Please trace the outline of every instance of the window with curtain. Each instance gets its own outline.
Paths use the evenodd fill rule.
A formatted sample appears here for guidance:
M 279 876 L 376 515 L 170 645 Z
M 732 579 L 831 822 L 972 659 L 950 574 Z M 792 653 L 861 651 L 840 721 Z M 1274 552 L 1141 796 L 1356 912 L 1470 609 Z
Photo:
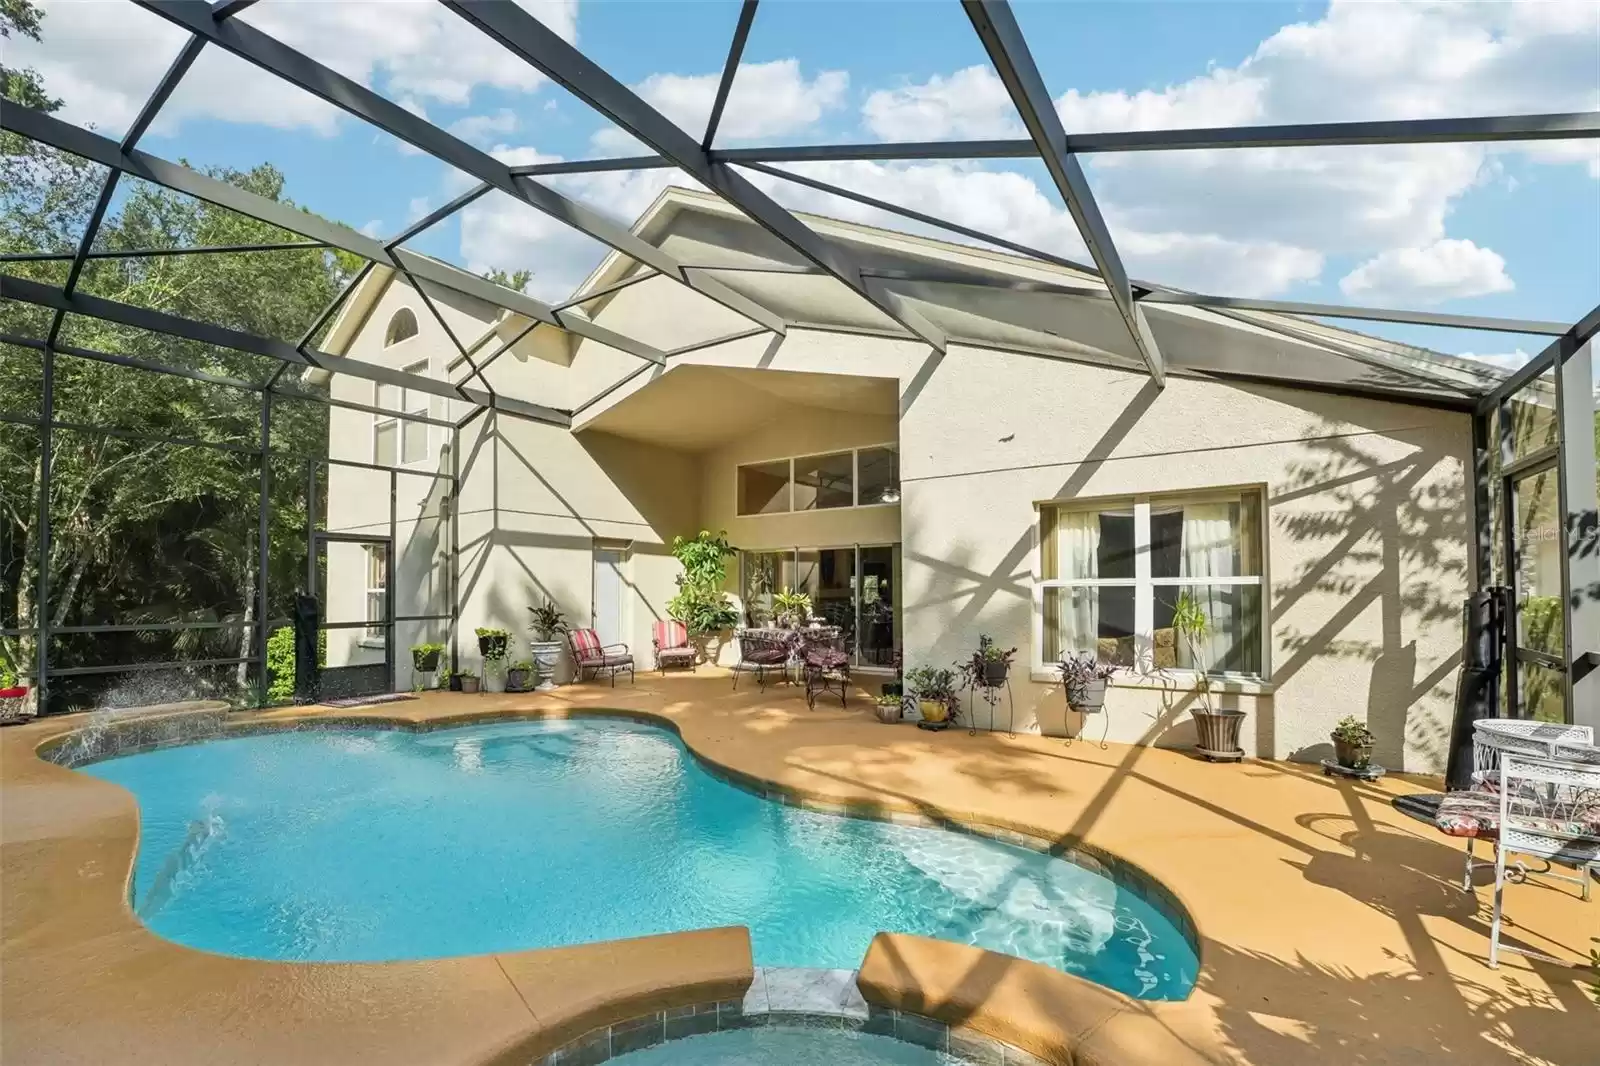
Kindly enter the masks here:
M 1092 653 L 1101 661 L 1141 670 L 1175 669 L 1262 676 L 1262 525 L 1260 492 L 1249 490 L 1040 506 L 1040 574 L 1035 601 L 1041 613 L 1039 663 L 1047 665 L 1067 653 Z M 1208 633 L 1191 644 L 1172 627 L 1175 608 L 1187 595 L 1207 617 Z

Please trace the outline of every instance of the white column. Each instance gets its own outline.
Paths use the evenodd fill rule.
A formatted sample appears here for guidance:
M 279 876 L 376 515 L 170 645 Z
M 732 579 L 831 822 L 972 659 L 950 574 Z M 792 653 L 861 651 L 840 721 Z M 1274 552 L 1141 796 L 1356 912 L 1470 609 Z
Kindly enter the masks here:
M 1571 683 L 1567 698 L 1573 723 L 1600 728 L 1600 621 L 1600 505 L 1597 501 L 1593 380 L 1593 340 L 1556 363 L 1560 428 L 1560 485 L 1563 589 L 1567 596 L 1566 655 Z

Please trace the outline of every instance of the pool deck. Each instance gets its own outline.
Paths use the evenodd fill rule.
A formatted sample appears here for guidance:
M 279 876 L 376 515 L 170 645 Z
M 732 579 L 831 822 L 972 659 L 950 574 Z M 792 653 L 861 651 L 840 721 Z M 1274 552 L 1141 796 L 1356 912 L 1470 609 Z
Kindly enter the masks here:
M 812 800 L 995 826 L 1104 850 L 1149 872 L 1181 901 L 1199 932 L 1202 970 L 1189 1000 L 1114 1008 L 1062 1002 L 1072 980 L 1002 956 L 915 938 L 880 937 L 862 968 L 863 990 L 903 1009 L 1038 1038 L 1041 1028 L 1077 1026 L 1072 1064 L 1167 1060 L 1166 1048 L 1218 1064 L 1600 1064 L 1600 1010 L 1584 987 L 1593 972 L 1579 968 L 1600 928 L 1600 898 L 1583 904 L 1572 885 L 1536 881 L 1507 888 L 1508 941 L 1554 954 L 1565 966 L 1510 955 L 1496 971 L 1485 964 L 1489 891 L 1461 892 L 1462 845 L 1393 810 L 1390 799 L 1435 783 L 1391 777 L 1372 784 L 1324 777 L 1315 767 L 1258 761 L 1216 766 L 1175 751 L 952 730 L 938 734 L 876 722 L 865 699 L 808 710 L 797 689 L 740 685 L 707 672 L 567 687 L 545 695 L 444 694 L 357 710 L 298 709 L 232 716 L 236 723 L 325 717 L 423 723 L 500 714 L 623 710 L 669 720 L 696 754 L 727 771 Z M 154 937 L 128 911 L 125 888 L 137 839 L 137 807 L 123 789 L 39 760 L 35 748 L 84 721 L 59 718 L 0 730 L 0 1055 L 4 1063 L 364 1063 L 487 1066 L 523 1062 L 589 1027 L 675 1006 L 738 996 L 751 979 L 748 937 L 738 928 L 548 951 L 372 965 L 266 963 L 207 955 Z

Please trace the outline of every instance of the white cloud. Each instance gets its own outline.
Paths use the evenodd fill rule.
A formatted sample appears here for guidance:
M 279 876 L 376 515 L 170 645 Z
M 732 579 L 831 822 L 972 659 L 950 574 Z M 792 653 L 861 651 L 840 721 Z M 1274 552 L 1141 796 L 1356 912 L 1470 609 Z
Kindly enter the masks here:
M 344 75 L 395 98 L 459 106 L 469 103 L 473 89 L 482 86 L 530 93 L 545 82 L 542 74 L 437 4 L 342 0 L 335 3 L 261 3 L 236 16 Z M 43 0 L 42 42 L 15 36 L 6 43 L 8 65 L 32 66 L 40 71 L 48 91 L 64 100 L 63 118 L 114 134 L 122 132 L 141 107 L 188 36 L 175 25 L 131 3 Z M 205 48 L 162 112 L 155 130 L 171 134 L 188 118 L 213 118 L 332 135 L 340 123 L 337 109 L 216 47 Z M 576 37 L 576 0 L 519 0 L 520 4 L 570 41 Z
M 1510 291 L 1515 285 L 1506 273 L 1504 258 L 1488 248 L 1481 248 L 1468 239 L 1442 239 L 1424 247 L 1390 249 L 1361 264 L 1339 281 L 1341 291 L 1354 299 L 1383 300 L 1404 304 L 1431 304 L 1450 299 Z
M 359 232 L 370 238 L 377 239 L 381 239 L 384 235 L 383 224 L 381 219 L 371 219 L 360 228 Z
M 1481 362 L 1505 371 L 1513 371 L 1519 368 L 1532 358 L 1532 354 L 1519 348 L 1513 352 L 1507 353 L 1460 353 L 1460 357 Z
M 718 129 L 717 143 L 777 137 L 802 131 L 816 124 L 826 112 L 843 105 L 850 80 L 844 71 L 822 71 L 807 80 L 797 59 L 790 58 L 763 63 L 740 65 Z M 698 140 L 708 123 L 721 73 L 695 75 L 653 74 L 632 88 L 653 107 Z M 645 150 L 635 138 L 613 127 L 600 130 L 593 139 L 595 149 L 610 154 L 642 154 Z
M 1002 82 L 987 66 L 971 66 L 947 76 L 935 75 L 925 82 L 870 93 L 861 109 L 865 126 L 881 139 L 893 141 L 997 138 L 1023 136 L 1018 114 Z
M 520 124 L 517 114 L 509 108 L 502 108 L 493 113 L 467 116 L 451 124 L 447 130 L 463 140 L 480 145 L 488 143 L 518 130 Z

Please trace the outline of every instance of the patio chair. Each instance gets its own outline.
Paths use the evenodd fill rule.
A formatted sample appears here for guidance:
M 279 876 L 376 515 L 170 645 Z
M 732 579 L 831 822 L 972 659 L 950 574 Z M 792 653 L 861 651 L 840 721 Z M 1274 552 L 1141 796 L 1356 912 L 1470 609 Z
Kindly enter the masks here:
M 1498 792 L 1501 761 L 1505 753 L 1560 758 L 1600 765 L 1600 749 L 1593 746 L 1594 735 L 1591 727 L 1542 722 L 1526 719 L 1496 718 L 1475 722 L 1471 788 L 1447 793 L 1441 800 L 1435 816 L 1435 826 L 1446 834 L 1467 840 L 1463 892 L 1471 892 L 1473 871 L 1493 865 L 1492 861 L 1477 861 L 1475 853 L 1476 839 L 1497 839 L 1499 811 Z
M 733 669 L 733 685 L 735 692 L 741 672 L 755 671 L 760 688 L 764 690 L 767 672 L 776 670 L 787 679 L 787 668 L 791 653 L 789 643 L 780 637 L 759 634 L 749 631 L 741 631 L 736 634 L 739 645 L 739 658 Z
M 685 623 L 673 620 L 659 620 L 654 623 L 652 640 L 657 671 L 664 673 L 668 666 L 680 667 L 687 666 L 693 673 L 696 668 L 696 651 L 691 643 Z
M 579 680 L 584 682 L 586 670 L 592 678 L 604 673 L 609 676 L 614 687 L 617 673 L 624 671 L 630 673 L 630 684 L 634 679 L 634 660 L 626 644 L 603 645 L 597 632 L 592 629 L 570 629 L 567 634 Z
M 1588 900 L 1591 877 L 1600 870 L 1600 763 L 1540 757 L 1505 751 L 1501 756 L 1498 786 L 1498 833 L 1495 851 L 1495 876 L 1488 965 L 1497 967 L 1500 950 L 1556 961 L 1540 953 L 1500 943 L 1503 908 L 1503 888 L 1506 880 L 1522 881 L 1528 872 L 1519 860 L 1514 870 L 1507 871 L 1507 857 L 1514 854 L 1530 856 L 1577 870 L 1577 878 L 1547 872 L 1546 876 L 1583 885 L 1583 899 Z
M 801 666 L 804 671 L 808 706 L 814 709 L 817 696 L 822 693 L 838 691 L 842 706 L 846 707 L 850 680 L 850 659 L 845 638 L 836 628 L 818 635 L 806 634 L 802 636 Z

